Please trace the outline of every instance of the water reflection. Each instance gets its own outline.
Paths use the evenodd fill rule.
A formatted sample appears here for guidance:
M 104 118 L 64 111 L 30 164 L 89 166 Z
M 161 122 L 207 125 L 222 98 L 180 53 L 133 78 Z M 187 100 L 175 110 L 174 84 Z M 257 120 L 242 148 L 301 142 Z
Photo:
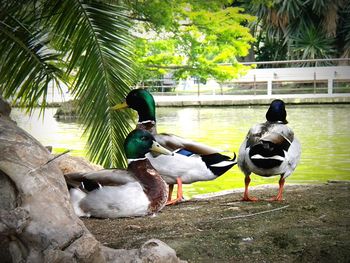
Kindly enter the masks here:
M 302 145 L 302 154 L 301 161 L 295 172 L 287 179 L 287 183 L 308 183 L 323 182 L 329 180 L 350 180 L 350 120 L 349 115 L 350 105 L 327 105 L 311 106 L 301 105 L 295 106 L 287 105 L 289 126 L 294 130 Z M 238 153 L 239 147 L 250 127 L 254 124 L 265 121 L 266 106 L 257 107 L 230 107 L 184 108 L 157 108 L 158 132 L 165 132 L 172 133 L 206 143 L 216 147 L 231 155 L 234 152 Z M 13 117 L 17 120 L 18 124 L 30 133 L 45 145 L 51 145 L 55 148 L 62 149 L 72 149 L 74 155 L 84 155 L 85 138 L 81 136 L 83 130 L 77 123 L 70 123 L 58 122 L 52 117 L 56 109 L 48 109 L 44 121 L 37 118 L 37 111 L 32 118 L 24 117 L 19 110 L 13 110 Z M 233 169 L 214 181 L 208 182 L 201 182 L 185 186 L 185 195 L 190 196 L 200 193 L 219 191 L 236 187 L 243 187 L 243 175 L 235 165 Z M 252 184 L 277 183 L 279 177 L 265 178 L 252 175 Z
M 18 125 L 28 132 L 37 139 L 45 146 L 49 145 L 53 147 L 53 149 L 60 152 L 70 148 L 72 155 L 85 156 L 85 149 L 86 137 L 82 136 L 83 132 L 83 129 L 80 125 L 73 121 L 58 121 L 53 117 L 57 109 L 53 108 L 49 108 L 45 110 L 45 117 L 39 116 L 40 110 L 35 110 L 32 116 L 27 116 L 23 110 L 13 109 L 10 116 L 16 121 Z

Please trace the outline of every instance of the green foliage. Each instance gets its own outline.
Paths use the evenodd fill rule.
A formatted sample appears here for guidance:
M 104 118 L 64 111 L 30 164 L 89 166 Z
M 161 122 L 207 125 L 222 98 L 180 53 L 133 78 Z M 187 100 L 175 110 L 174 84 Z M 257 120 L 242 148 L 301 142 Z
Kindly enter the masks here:
M 348 0 L 337 0 L 333 1 L 323 0 L 310 0 L 306 1 L 296 0 L 285 1 L 275 0 L 257 0 L 249 2 L 242 1 L 241 5 L 245 7 L 250 13 L 258 17 L 257 22 L 252 24 L 253 35 L 259 40 L 254 45 L 254 49 L 257 55 L 257 60 L 275 60 L 325 58 L 349 56 L 349 50 L 350 42 L 346 35 L 350 30 L 346 30 L 349 23 L 349 18 L 350 12 Z
M 12 98 L 21 106 L 27 106 L 30 110 L 39 103 L 44 107 L 48 88 L 50 87 L 50 81 L 67 83 L 72 93 L 78 101 L 78 110 L 88 136 L 88 153 L 91 159 L 107 167 L 119 167 L 126 166 L 126 162 L 123 152 L 123 140 L 131 129 L 129 122 L 130 118 L 129 113 L 121 112 L 111 112 L 108 108 L 123 100 L 129 90 L 129 86 L 133 81 L 134 74 L 131 64 L 132 39 L 129 32 L 130 24 L 124 8 L 99 1 L 56 1 L 52 0 L 40 1 L 7 1 L 0 13 L 1 17 L 0 32 L 0 68 L 1 74 L 0 78 L 1 92 L 5 98 Z
M 244 14 L 242 9 L 227 6 L 233 1 L 181 1 L 163 1 L 149 0 L 143 1 L 134 9 L 136 11 L 133 17 L 139 21 L 134 33 L 140 38 L 137 42 L 134 58 L 138 66 L 138 81 L 164 74 L 170 71 L 178 78 L 185 78 L 189 76 L 195 76 L 205 80 L 210 77 L 224 79 L 231 79 L 237 76 L 244 67 L 237 64 L 237 58 L 248 55 L 250 44 L 254 40 L 245 24 L 255 19 L 251 16 Z M 233 64 L 230 69 L 228 65 L 220 67 L 220 63 Z
M 32 22 L 31 12 L 34 12 L 34 6 L 27 4 L 24 9 L 16 8 L 15 2 L 5 2 L 0 13 L 0 89 L 0 94 L 6 98 L 12 97 L 13 102 L 21 106 L 26 105 L 31 109 L 39 104 L 45 107 L 48 84 L 52 81 L 58 83 L 58 79 L 64 80 L 62 70 L 59 66 L 62 61 L 58 52 L 49 47 L 50 37 L 48 33 L 39 29 L 37 24 Z
M 323 34 L 319 34 L 319 29 L 313 26 L 301 29 L 298 35 L 291 37 L 291 56 L 297 58 L 306 59 L 329 58 L 333 57 L 336 52 L 333 48 L 333 40 L 327 37 Z

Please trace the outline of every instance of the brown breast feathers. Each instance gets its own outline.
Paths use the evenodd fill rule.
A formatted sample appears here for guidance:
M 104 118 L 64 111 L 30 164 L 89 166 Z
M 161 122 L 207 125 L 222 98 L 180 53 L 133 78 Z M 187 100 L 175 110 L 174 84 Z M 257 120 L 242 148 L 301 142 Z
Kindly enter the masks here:
M 167 200 L 168 192 L 168 186 L 159 174 L 151 164 L 147 158 L 143 160 L 139 160 L 131 162 L 128 167 L 128 170 L 132 172 L 139 181 L 143 187 L 144 191 L 148 197 L 151 202 L 148 209 L 150 213 L 155 213 L 162 209 L 165 205 Z

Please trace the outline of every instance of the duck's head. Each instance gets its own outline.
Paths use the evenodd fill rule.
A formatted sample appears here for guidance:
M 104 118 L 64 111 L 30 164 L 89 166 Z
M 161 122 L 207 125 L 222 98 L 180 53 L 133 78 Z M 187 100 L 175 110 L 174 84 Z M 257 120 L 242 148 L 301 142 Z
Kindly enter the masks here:
M 286 124 L 289 122 L 286 119 L 287 114 L 285 108 L 285 104 L 282 100 L 278 99 L 276 99 L 272 101 L 268 110 L 266 114 L 266 117 L 267 121 L 272 122 L 280 122 Z
M 162 153 L 160 154 L 172 155 L 172 153 L 157 143 L 154 137 L 150 133 L 145 130 L 140 129 L 136 129 L 129 133 L 129 134 L 126 138 L 124 144 L 124 149 L 128 160 L 133 159 L 138 159 L 145 158 L 145 155 L 149 152 Z
M 154 99 L 152 95 L 148 90 L 144 89 L 135 89 L 130 91 L 126 98 L 125 102 L 115 105 L 110 109 L 117 110 L 125 108 L 131 108 L 138 112 L 139 118 L 139 122 L 151 121 L 155 121 L 155 103 Z

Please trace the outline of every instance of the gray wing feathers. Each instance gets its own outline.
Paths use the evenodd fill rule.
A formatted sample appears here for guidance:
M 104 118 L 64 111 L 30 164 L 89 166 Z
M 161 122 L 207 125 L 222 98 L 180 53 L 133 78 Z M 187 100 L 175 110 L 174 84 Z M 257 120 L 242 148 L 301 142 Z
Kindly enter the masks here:
M 179 149 L 185 149 L 194 153 L 201 155 L 206 155 L 220 152 L 220 150 L 200 143 L 189 140 L 170 134 L 157 134 L 156 136 L 155 134 L 155 139 L 163 146 L 173 151 Z
M 288 164 L 290 168 L 290 169 L 287 170 L 285 174 L 285 177 L 289 176 L 295 169 L 300 160 L 301 154 L 301 146 L 299 141 L 295 136 L 294 139 L 288 151 Z
M 247 145 L 246 147 L 247 142 L 247 138 L 246 138 L 241 145 L 239 150 L 238 161 L 237 159 L 237 164 L 242 171 L 245 175 L 249 175 L 251 173 L 248 167 L 245 159 L 247 155 L 246 153 L 247 149 Z
M 103 169 L 105 170 L 94 171 L 86 173 L 74 173 L 66 174 L 64 175 L 68 183 L 69 182 L 79 182 L 79 184 L 82 180 L 87 179 L 95 181 L 103 185 L 111 185 L 109 186 L 118 185 L 123 185 L 130 182 L 137 182 L 137 181 L 133 175 L 129 172 L 125 170 L 117 169 Z

